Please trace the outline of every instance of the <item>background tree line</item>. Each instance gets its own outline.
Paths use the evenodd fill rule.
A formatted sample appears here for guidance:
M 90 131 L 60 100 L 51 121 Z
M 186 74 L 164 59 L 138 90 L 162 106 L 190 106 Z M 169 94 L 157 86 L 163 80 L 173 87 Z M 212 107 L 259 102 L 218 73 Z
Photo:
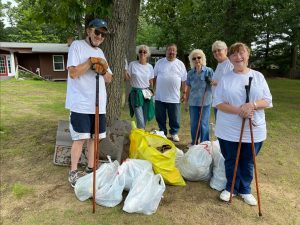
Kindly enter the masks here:
M 114 73 L 114 80 L 108 87 L 108 110 L 109 120 L 120 116 L 121 112 L 120 100 L 122 92 L 125 55 L 129 62 L 136 59 L 135 50 L 136 44 L 145 44 L 156 47 L 163 47 L 171 42 L 178 44 L 178 57 L 182 59 L 194 48 L 202 48 L 206 54 L 208 65 L 214 68 L 216 63 L 211 52 L 211 45 L 216 40 L 223 40 L 229 45 L 237 41 L 242 41 L 251 46 L 253 51 L 251 59 L 252 66 L 264 71 L 265 76 L 269 73 L 272 63 L 280 68 L 271 72 L 273 76 L 286 76 L 291 78 L 300 77 L 299 45 L 300 41 L 300 0 L 211 0 L 118 0 L 15 0 L 17 7 L 9 3 L 4 4 L 0 1 L 0 41 L 21 42 L 39 42 L 66 43 L 67 37 L 71 36 L 75 39 L 83 38 L 86 24 L 91 18 L 98 17 L 107 19 L 111 33 L 102 46 Z M 8 26 L 4 27 L 4 16 L 8 17 Z

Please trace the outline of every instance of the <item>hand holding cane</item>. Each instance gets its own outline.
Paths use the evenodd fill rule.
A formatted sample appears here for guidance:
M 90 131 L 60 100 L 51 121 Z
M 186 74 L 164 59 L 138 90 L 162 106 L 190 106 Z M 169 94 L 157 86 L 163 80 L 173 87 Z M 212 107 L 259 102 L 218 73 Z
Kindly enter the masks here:
M 231 187 L 229 203 L 233 202 L 232 201 L 232 197 L 235 184 L 236 179 L 236 175 L 239 161 L 240 156 L 240 152 L 242 143 L 243 131 L 244 131 L 245 123 L 246 118 L 243 118 L 242 121 L 242 125 L 240 135 L 238 147 L 236 159 L 234 171 L 233 176 Z M 249 77 L 249 84 L 247 85 L 245 85 L 246 95 L 246 103 L 250 102 L 249 101 L 249 92 L 252 79 L 253 78 Z
M 261 209 L 260 201 L 260 197 L 258 185 L 258 179 L 256 163 L 255 157 L 256 159 L 256 154 L 255 150 L 253 133 L 252 126 L 252 122 L 251 118 L 247 118 L 249 119 L 249 124 L 251 139 L 251 146 L 253 159 L 255 176 L 256 186 L 258 200 L 259 216 L 262 216 Z M 233 177 L 231 189 L 230 194 L 229 204 L 230 203 L 232 202 L 232 196 L 234 188 L 236 178 L 236 174 L 239 160 L 241 147 L 242 141 L 243 132 L 246 118 L 243 118 L 242 125 L 239 142 L 237 153 Z M 249 85 L 247 85 L 245 86 L 246 92 L 246 103 L 249 103 L 249 96 L 251 85 L 252 79 L 254 78 L 250 77 L 249 78 Z
M 94 146 L 94 158 L 93 177 L 93 213 L 95 213 L 96 202 L 95 200 L 96 194 L 95 196 L 96 188 L 96 169 L 98 166 L 98 153 L 99 135 L 99 74 L 97 71 L 96 76 L 96 91 L 95 110 L 95 127 Z
M 198 144 L 198 133 L 199 135 L 200 141 L 201 143 L 201 132 L 200 134 L 199 134 L 201 122 L 202 119 L 203 105 L 206 97 L 207 91 L 208 84 L 209 86 L 211 82 L 211 78 L 207 76 L 206 75 L 205 80 L 206 84 L 204 94 L 202 98 L 201 107 L 200 114 L 199 118 L 198 123 L 196 134 L 194 142 L 194 145 Z

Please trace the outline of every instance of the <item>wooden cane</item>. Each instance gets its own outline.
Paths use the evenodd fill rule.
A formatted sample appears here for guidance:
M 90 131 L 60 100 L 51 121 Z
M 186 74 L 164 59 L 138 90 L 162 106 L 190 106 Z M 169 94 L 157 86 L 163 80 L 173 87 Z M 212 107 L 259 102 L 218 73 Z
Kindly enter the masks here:
M 243 118 L 242 123 L 240 135 L 238 148 L 237 153 L 235 165 L 233 176 L 231 187 L 229 203 L 233 202 L 232 201 L 232 197 L 235 183 L 236 178 L 236 174 L 238 166 L 240 154 L 241 146 L 242 142 L 242 138 L 245 124 L 245 118 Z
M 258 183 L 258 176 L 256 162 L 256 153 L 254 143 L 254 139 L 252 125 L 252 121 L 250 117 L 249 119 L 249 123 L 251 138 L 251 146 L 253 159 L 254 167 L 255 180 L 256 186 L 257 196 L 258 200 L 258 204 L 259 216 L 262 216 L 261 207 L 260 199 L 260 195 Z
M 96 91 L 95 110 L 95 125 L 94 123 L 95 128 L 94 145 L 94 158 L 93 175 L 93 213 L 95 213 L 96 201 L 96 169 L 98 165 L 98 153 L 99 135 L 99 73 L 97 73 L 96 76 Z
M 229 203 L 233 202 L 232 201 L 232 197 L 235 183 L 236 179 L 236 175 L 239 161 L 240 153 L 242 142 L 243 133 L 245 124 L 245 118 L 243 118 L 242 123 L 242 125 L 240 135 L 238 148 L 237 153 L 235 165 L 233 176 L 231 187 L 230 194 Z M 252 79 L 252 77 L 249 77 L 249 84 L 247 85 L 245 85 L 246 95 L 246 103 L 249 103 L 249 95 Z
M 203 94 L 202 100 L 200 114 L 199 118 L 198 123 L 196 134 L 194 142 L 194 145 L 198 144 L 198 133 L 199 135 L 200 141 L 201 143 L 201 136 L 200 138 L 201 133 L 199 134 L 200 126 L 202 118 L 203 106 L 204 101 L 207 93 L 207 83 L 206 85 L 204 95 Z

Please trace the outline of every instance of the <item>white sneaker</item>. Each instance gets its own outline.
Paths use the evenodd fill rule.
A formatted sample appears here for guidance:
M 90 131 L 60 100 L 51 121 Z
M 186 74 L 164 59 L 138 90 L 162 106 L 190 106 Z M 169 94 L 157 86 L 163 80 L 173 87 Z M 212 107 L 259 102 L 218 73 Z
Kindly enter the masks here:
M 230 192 L 226 191 L 228 190 L 223 190 L 221 194 L 220 195 L 220 199 L 227 202 L 230 200 Z M 232 197 L 236 196 L 237 195 L 233 194 Z
M 179 142 L 180 140 L 178 135 L 176 133 L 175 135 L 171 135 L 173 141 L 175 142 Z
M 257 205 L 257 201 L 253 195 L 251 194 L 239 194 L 244 200 L 246 203 L 252 206 L 256 206 Z

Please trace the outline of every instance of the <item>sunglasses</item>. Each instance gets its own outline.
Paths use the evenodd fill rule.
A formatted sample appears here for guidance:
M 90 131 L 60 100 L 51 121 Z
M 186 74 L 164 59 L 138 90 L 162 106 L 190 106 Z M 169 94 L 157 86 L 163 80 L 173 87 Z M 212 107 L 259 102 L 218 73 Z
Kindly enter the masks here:
M 141 53 L 146 54 L 147 54 L 147 51 L 141 50 L 139 50 L 139 54 L 143 54 Z
M 94 32 L 95 35 L 97 36 L 101 35 L 101 37 L 105 38 L 107 34 L 108 33 L 102 32 L 100 31 L 95 29 Z
M 197 57 L 193 57 L 192 60 L 195 61 L 197 59 L 201 59 L 201 57 L 199 56 Z
M 224 49 L 217 49 L 213 51 L 213 53 L 220 52 Z

